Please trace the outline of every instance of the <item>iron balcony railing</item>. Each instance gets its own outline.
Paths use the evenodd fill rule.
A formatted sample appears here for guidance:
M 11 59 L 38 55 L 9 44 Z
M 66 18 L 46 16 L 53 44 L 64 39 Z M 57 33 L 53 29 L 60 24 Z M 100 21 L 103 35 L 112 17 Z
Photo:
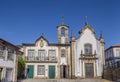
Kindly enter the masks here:
M 5 55 L 3 50 L 0 50 L 0 58 L 5 58 Z
M 6 53 L 6 50 L 0 50 L 0 58 L 6 59 L 5 58 L 5 56 L 7 56 L 7 60 L 12 60 L 13 62 L 14 58 L 14 53 L 9 53 L 11 52 Z
M 13 62 L 14 58 L 14 53 L 8 52 L 7 58 L 8 60 L 12 60 Z
M 25 56 L 25 60 L 28 61 L 34 61 L 38 62 L 36 61 L 43 62 L 57 62 L 57 57 L 43 57 L 45 58 L 37 56 L 36 57 L 32 56 L 34 57 Z

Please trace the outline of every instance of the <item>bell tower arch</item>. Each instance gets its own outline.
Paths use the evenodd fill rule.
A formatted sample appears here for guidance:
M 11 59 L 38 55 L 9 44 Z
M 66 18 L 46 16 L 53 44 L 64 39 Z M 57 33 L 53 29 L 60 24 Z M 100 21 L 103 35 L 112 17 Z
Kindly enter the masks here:
M 60 44 L 64 44 L 68 43 L 68 32 L 69 26 L 65 25 L 64 22 L 63 17 L 62 19 L 62 24 L 58 26 L 57 25 L 58 35 L 58 43 Z

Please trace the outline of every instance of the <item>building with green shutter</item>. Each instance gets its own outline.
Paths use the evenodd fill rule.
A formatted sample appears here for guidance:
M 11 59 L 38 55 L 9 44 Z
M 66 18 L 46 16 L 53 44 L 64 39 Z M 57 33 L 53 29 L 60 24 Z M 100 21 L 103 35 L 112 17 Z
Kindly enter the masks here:
M 89 26 L 87 20 L 85 24 L 85 25 L 79 32 L 80 36 L 77 38 L 75 37 L 73 32 L 71 33 L 71 37 L 69 42 L 69 36 L 68 32 L 69 30 L 69 26 L 65 25 L 63 20 L 62 23 L 62 24 L 58 26 L 57 25 L 58 39 L 58 43 L 51 43 L 45 38 L 43 34 L 34 42 L 32 43 L 23 43 L 22 46 L 21 50 L 23 50 L 24 54 L 24 56 L 23 56 L 26 62 L 26 71 L 25 76 L 26 74 L 27 78 L 43 78 L 50 79 L 69 78 L 100 78 L 102 77 L 104 61 L 104 40 L 102 34 L 101 34 L 99 39 L 96 38 L 94 29 Z

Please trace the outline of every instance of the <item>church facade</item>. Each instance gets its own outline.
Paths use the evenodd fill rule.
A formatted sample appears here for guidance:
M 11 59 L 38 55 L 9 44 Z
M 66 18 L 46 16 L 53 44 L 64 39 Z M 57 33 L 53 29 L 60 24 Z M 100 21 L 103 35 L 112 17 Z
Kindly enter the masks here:
M 94 29 L 89 26 L 87 22 L 86 22 L 84 27 L 79 31 L 80 36 L 77 38 L 75 37 L 73 32 L 72 32 L 70 40 L 70 43 L 68 40 L 69 35 L 68 37 L 69 26 L 65 25 L 63 21 L 62 20 L 62 24 L 58 26 L 57 25 L 58 37 L 58 43 L 49 43 L 49 41 L 45 38 L 43 34 L 33 43 L 23 43 L 22 46 L 22 51 L 24 52 L 24 56 L 23 56 L 26 62 L 26 71 L 27 71 L 25 75 L 28 77 L 26 78 L 48 78 L 52 79 L 57 78 L 57 79 L 62 78 L 100 78 L 102 77 L 104 61 L 104 40 L 102 36 L 102 34 L 99 39 L 96 38 Z

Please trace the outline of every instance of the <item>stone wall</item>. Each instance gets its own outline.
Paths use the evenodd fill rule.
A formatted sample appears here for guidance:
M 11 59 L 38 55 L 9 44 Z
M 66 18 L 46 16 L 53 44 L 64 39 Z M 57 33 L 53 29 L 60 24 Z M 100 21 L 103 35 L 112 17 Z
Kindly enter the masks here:
M 114 81 L 120 80 L 120 68 L 115 68 L 117 69 L 110 68 L 112 69 L 104 69 L 103 78 L 106 79 Z

